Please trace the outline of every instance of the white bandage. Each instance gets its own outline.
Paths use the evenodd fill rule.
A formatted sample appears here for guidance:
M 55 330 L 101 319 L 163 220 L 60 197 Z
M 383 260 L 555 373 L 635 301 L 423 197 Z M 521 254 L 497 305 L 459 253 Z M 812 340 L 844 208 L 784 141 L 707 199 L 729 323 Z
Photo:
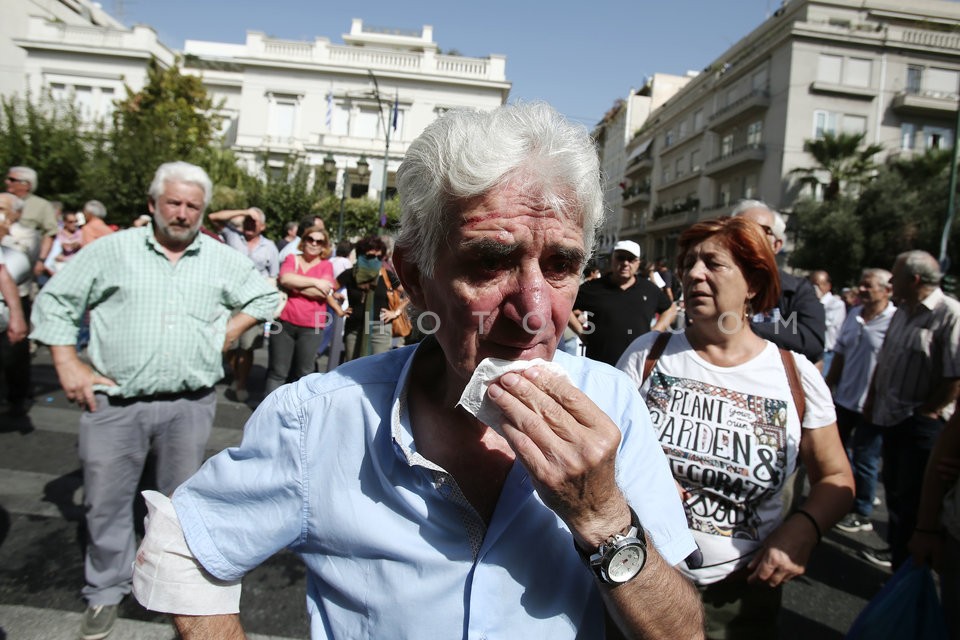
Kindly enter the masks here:
M 173 505 L 169 498 L 156 491 L 144 491 L 143 495 L 147 504 L 146 535 L 138 551 L 134 565 L 133 592 L 139 603 L 149 610 L 175 614 L 201 616 L 238 613 L 241 590 L 241 581 L 227 582 L 216 579 L 202 567 L 189 550 Z
M 501 423 L 505 421 L 505 416 L 497 405 L 487 397 L 487 390 L 490 384 L 498 379 L 507 372 L 524 370 L 534 366 L 538 366 L 563 377 L 569 379 L 565 370 L 558 364 L 541 359 L 513 361 L 494 358 L 486 358 L 480 362 L 466 386 L 456 406 L 461 406 L 479 420 L 502 435 Z

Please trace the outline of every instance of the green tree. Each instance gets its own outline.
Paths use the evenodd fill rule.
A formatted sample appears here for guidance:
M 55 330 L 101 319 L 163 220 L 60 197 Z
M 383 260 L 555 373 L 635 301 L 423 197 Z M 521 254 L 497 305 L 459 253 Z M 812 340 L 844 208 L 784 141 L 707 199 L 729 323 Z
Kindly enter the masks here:
M 791 172 L 800 176 L 800 183 L 813 185 L 822 184 L 819 175 L 826 173 L 829 177 L 824 188 L 823 199 L 829 203 L 840 197 L 842 188 L 855 192 L 870 179 L 876 168 L 872 158 L 877 153 L 883 150 L 882 144 L 872 144 L 860 149 L 866 134 L 824 133 L 822 137 L 805 141 L 804 150 L 812 156 L 818 165 L 812 167 L 795 169 Z
M 880 168 L 857 199 L 843 195 L 831 202 L 798 201 L 794 211 L 799 243 L 791 257 L 791 264 L 806 269 L 825 269 L 830 272 L 836 286 L 855 283 L 862 268 L 871 267 L 890 268 L 898 254 L 906 250 L 921 249 L 937 255 L 948 202 L 950 152 L 933 150 L 904 160 L 895 160 Z M 960 230 L 953 229 L 948 247 L 952 255 L 960 240 Z
M 95 183 L 89 180 L 91 159 L 104 144 L 106 134 L 103 122 L 84 122 L 75 106 L 68 101 L 56 102 L 47 93 L 35 102 L 29 94 L 25 98 L 13 97 L 0 99 L 0 171 L 12 166 L 29 166 L 36 170 L 39 176 L 37 194 L 51 199 L 61 201 L 69 208 L 76 208 L 96 193 L 92 187 Z
M 856 212 L 856 202 L 849 198 L 843 198 L 829 203 L 806 199 L 798 202 L 793 213 L 795 223 L 799 231 L 799 240 L 791 256 L 791 264 L 808 270 L 823 269 L 829 272 L 838 290 L 841 283 L 845 284 L 856 280 L 864 262 L 864 231 Z
M 208 149 L 216 142 L 221 119 L 215 112 L 215 107 L 199 77 L 182 74 L 177 64 L 166 69 L 155 59 L 150 59 L 147 69 L 147 82 L 141 90 L 135 92 L 127 88 L 126 97 L 116 105 L 110 139 L 109 173 L 104 191 L 121 220 L 127 222 L 145 211 L 147 189 L 157 167 L 163 162 L 183 160 L 200 164 L 210 157 Z

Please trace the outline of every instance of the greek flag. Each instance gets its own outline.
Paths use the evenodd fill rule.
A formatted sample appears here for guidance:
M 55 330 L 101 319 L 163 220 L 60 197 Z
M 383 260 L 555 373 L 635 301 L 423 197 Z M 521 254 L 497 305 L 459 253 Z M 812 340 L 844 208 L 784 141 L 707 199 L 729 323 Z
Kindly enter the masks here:
M 332 131 L 333 109 L 333 100 L 332 87 L 327 95 L 327 107 L 325 123 L 328 132 Z

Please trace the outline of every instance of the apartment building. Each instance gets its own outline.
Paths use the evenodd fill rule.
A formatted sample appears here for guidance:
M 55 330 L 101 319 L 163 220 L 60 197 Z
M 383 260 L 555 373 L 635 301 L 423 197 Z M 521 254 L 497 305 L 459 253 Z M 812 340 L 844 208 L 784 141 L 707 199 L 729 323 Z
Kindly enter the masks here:
M 593 130 L 591 134 L 597 145 L 604 181 L 604 205 L 607 215 L 604 225 L 599 232 L 596 245 L 596 252 L 601 259 L 609 255 L 623 228 L 639 225 L 638 211 L 634 209 L 628 212 L 624 210 L 626 188 L 623 178 L 626 165 L 635 158 L 626 154 L 626 147 L 638 129 L 651 114 L 691 80 L 696 75 L 678 76 L 666 74 L 657 74 L 645 80 L 644 85 L 638 90 L 631 89 L 627 97 L 616 101 Z
M 674 256 L 676 238 L 689 224 L 728 213 L 740 198 L 759 198 L 788 214 L 802 190 L 791 170 L 814 165 L 814 160 L 803 150 L 804 142 L 828 132 L 863 132 L 867 143 L 881 143 L 885 149 L 880 157 L 952 146 L 960 81 L 960 4 L 943 0 L 913 0 L 907 4 L 879 0 L 792 0 L 699 73 L 644 121 L 626 145 L 619 237 L 637 240 L 649 256 Z

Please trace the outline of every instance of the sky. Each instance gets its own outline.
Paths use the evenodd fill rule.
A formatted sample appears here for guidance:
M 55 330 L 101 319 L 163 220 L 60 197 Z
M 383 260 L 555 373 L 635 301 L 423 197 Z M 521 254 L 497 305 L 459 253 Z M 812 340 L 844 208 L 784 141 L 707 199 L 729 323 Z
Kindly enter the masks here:
M 443 52 L 453 49 L 466 56 L 506 55 L 506 77 L 513 84 L 508 101 L 546 100 L 566 116 L 592 128 L 619 97 L 625 97 L 631 88 L 641 88 L 646 77 L 655 73 L 685 74 L 688 70 L 700 70 L 762 22 L 779 6 L 781 0 L 556 0 L 552 1 L 484 0 L 474 2 L 423 0 L 369 0 L 332 2 L 322 0 L 100 0 L 106 10 L 129 26 L 140 22 L 153 27 L 165 45 L 180 51 L 186 39 L 243 44 L 247 30 L 261 31 L 276 38 L 311 41 L 320 35 L 339 45 L 353 18 L 362 18 L 365 25 L 414 30 L 432 24 L 434 40 Z

